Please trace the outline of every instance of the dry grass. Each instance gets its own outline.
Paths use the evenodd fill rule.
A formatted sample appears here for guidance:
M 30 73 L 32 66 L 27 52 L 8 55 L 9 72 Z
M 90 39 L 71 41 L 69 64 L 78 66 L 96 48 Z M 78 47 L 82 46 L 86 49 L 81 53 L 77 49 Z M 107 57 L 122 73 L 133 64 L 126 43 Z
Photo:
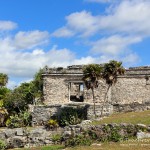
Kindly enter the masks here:
M 139 112 L 135 112 L 121 113 L 117 113 L 112 115 L 108 117 L 103 119 L 103 120 L 98 121 L 94 121 L 93 124 L 95 125 L 107 123 L 107 124 L 110 123 L 126 123 L 139 124 L 139 123 L 141 124 L 150 125 L 150 110 L 146 110 L 148 111 Z
M 81 147 L 69 148 L 64 149 L 67 150 L 146 150 L 150 149 L 150 139 L 145 139 L 140 141 L 132 140 L 124 142 L 112 143 L 106 143 L 99 145 L 85 146 Z

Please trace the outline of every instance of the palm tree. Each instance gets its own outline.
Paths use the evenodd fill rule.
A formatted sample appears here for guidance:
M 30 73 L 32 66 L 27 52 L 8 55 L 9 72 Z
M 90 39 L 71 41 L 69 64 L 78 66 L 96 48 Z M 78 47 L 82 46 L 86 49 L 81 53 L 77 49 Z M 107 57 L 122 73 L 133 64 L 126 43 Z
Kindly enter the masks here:
M 110 60 L 109 63 L 105 63 L 104 66 L 103 70 L 102 77 L 106 82 L 108 85 L 108 87 L 105 95 L 104 102 L 105 103 L 107 96 L 108 93 L 111 86 L 117 82 L 117 76 L 119 75 L 123 75 L 125 73 L 125 69 L 122 65 L 122 62 L 119 62 L 114 60 Z M 103 109 L 102 110 L 103 112 Z
M 94 88 L 97 88 L 98 86 L 98 78 L 102 77 L 101 76 L 102 68 L 103 67 L 97 64 L 88 64 L 90 65 L 86 65 L 83 69 L 83 80 L 87 88 L 87 89 L 91 89 L 92 91 L 93 98 L 94 108 L 94 113 L 96 119 L 95 105 L 95 101 Z
M 8 78 L 7 74 L 0 73 L 0 87 L 2 87 L 6 86 L 7 82 L 8 82 Z

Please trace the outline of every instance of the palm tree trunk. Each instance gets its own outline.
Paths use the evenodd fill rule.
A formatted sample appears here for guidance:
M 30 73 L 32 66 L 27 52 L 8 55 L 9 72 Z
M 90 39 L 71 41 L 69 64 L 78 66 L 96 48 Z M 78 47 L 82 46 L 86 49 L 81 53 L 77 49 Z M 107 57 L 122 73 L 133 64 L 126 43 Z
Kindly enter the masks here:
M 93 101 L 94 105 L 93 107 L 94 113 L 95 118 L 96 118 L 96 114 L 95 105 L 95 97 L 94 92 L 94 88 L 92 88 Z
M 108 93 L 111 86 L 112 85 L 108 85 L 107 91 L 106 91 L 103 104 L 102 107 L 101 114 L 101 118 L 103 116 L 104 104 L 105 104 Z

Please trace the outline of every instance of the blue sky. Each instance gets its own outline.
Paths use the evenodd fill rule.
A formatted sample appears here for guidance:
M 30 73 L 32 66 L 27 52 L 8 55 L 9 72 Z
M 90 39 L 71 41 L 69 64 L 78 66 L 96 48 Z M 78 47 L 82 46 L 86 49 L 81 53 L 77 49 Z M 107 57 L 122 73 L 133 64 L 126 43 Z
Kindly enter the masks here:
M 31 80 L 33 76 L 38 70 L 46 65 L 50 67 L 66 66 L 76 64 L 102 63 L 114 59 L 123 62 L 124 67 L 150 65 L 149 57 L 150 55 L 149 47 L 150 43 L 150 0 L 52 0 L 1 0 L 0 5 L 0 72 L 8 74 L 9 78 L 8 87 L 13 87 L 21 82 L 26 82 Z

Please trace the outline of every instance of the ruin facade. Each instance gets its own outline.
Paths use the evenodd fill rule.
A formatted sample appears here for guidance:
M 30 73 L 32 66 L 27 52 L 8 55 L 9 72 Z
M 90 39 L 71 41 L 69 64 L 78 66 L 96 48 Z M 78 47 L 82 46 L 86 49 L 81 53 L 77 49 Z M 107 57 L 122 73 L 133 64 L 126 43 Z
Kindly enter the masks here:
M 72 65 L 74 66 L 69 66 L 66 68 L 58 67 L 60 68 L 51 68 L 45 67 L 43 74 L 43 79 L 44 87 L 43 85 L 44 103 L 47 105 L 60 104 L 64 104 L 72 102 L 82 102 L 91 104 L 93 103 L 92 92 L 90 89 L 88 91 L 82 79 L 83 77 L 83 66 L 81 65 Z M 113 105 L 120 104 L 131 104 L 136 102 L 137 103 L 141 104 L 146 102 L 150 102 L 150 67 L 146 66 L 144 67 L 134 67 L 127 69 L 126 70 L 125 74 L 117 77 L 117 83 L 113 85 L 111 85 L 113 86 L 109 89 L 106 100 L 105 97 L 107 92 L 108 86 L 104 80 L 100 79 L 98 82 L 99 86 L 95 90 L 95 100 L 96 104 L 100 105 L 105 103 Z

